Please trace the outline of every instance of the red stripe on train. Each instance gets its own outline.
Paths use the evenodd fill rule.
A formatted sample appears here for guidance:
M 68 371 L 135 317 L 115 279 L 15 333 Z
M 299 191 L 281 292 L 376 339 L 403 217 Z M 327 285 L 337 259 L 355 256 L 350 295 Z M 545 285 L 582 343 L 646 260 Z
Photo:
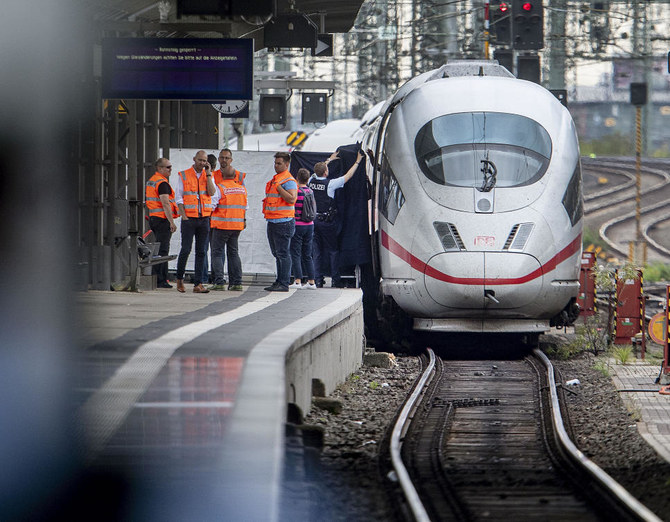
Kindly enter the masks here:
M 505 285 L 522 284 L 535 279 L 555 269 L 559 264 L 573 255 L 579 250 L 581 243 L 581 233 L 569 244 L 559 252 L 546 263 L 537 269 L 524 276 L 515 278 L 500 278 L 496 279 L 474 278 L 467 278 L 451 276 L 427 265 L 427 264 L 409 252 L 382 230 L 381 232 L 382 246 L 407 263 L 416 270 L 434 279 L 453 284 L 474 285 Z

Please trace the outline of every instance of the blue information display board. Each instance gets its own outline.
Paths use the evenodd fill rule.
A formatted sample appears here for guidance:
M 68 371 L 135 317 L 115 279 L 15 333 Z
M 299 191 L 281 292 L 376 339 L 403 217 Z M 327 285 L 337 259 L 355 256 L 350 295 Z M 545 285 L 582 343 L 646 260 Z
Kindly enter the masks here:
M 102 98 L 107 99 L 162 99 L 185 100 L 232 100 L 237 99 L 250 100 L 253 96 L 253 39 L 105 38 L 102 42 Z

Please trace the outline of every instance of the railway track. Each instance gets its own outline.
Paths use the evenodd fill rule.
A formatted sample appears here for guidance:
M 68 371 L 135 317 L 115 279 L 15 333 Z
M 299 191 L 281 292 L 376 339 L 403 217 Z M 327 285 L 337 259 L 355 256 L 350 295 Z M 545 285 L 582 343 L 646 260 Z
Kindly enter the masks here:
M 636 194 L 636 165 L 610 161 L 603 161 L 599 162 L 591 162 L 582 164 L 585 178 L 589 176 L 595 179 L 608 178 L 608 184 L 604 187 L 598 185 L 594 182 L 585 184 L 584 199 L 586 212 L 593 213 L 602 210 L 609 210 L 613 205 L 626 204 L 634 206 Z M 641 196 L 651 196 L 670 184 L 670 176 L 666 170 L 651 165 L 643 164 L 641 168 Z
M 643 237 L 654 254 L 652 261 L 670 261 L 670 249 L 654 239 L 650 234 L 650 230 L 670 220 L 670 209 L 666 201 L 660 201 L 652 205 L 648 205 L 641 209 L 640 215 L 641 231 Z M 607 241 L 609 246 L 621 255 L 628 256 L 628 248 L 620 245 L 620 242 L 612 238 L 636 238 L 636 211 L 629 211 L 620 216 L 607 221 L 600 227 L 600 235 Z
M 429 358 L 424 373 L 400 415 L 391 435 L 391 458 L 394 468 L 390 475 L 396 477 L 404 498 L 400 508 L 408 520 L 659 520 L 656 516 L 583 455 L 571 442 L 561 420 L 558 396 L 550 363 L 538 350 L 524 359 L 443 361 L 428 350 Z
M 585 222 L 586 226 L 597 229 L 612 251 L 623 257 L 628 257 L 628 247 L 627 242 L 636 237 L 636 165 L 634 160 L 620 159 L 616 161 L 611 160 L 583 161 L 584 178 Z M 670 210 L 666 202 L 670 199 L 670 176 L 667 163 L 645 159 L 641 167 L 641 195 L 640 224 L 642 235 L 649 246 L 649 261 L 670 262 L 670 244 L 665 244 L 664 235 L 654 234 L 656 228 L 670 220 Z M 595 180 L 605 176 L 611 183 L 609 187 L 601 188 Z

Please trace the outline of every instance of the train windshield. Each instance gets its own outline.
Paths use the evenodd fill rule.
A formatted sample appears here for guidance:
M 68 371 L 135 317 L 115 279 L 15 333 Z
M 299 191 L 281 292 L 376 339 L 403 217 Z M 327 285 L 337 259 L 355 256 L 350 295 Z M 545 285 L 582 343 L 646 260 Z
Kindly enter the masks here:
M 511 114 L 487 112 L 475 112 L 445 115 L 432 120 L 421 128 L 415 140 L 415 153 L 422 172 L 433 182 L 443 185 L 477 188 L 484 191 L 490 190 L 494 187 L 516 187 L 532 184 L 544 176 L 551 156 L 551 140 L 549 134 L 541 125 L 527 117 Z

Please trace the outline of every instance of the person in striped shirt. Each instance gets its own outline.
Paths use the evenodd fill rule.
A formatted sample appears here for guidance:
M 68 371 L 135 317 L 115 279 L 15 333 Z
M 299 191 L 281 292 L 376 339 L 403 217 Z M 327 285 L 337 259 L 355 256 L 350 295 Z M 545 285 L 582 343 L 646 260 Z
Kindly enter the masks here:
M 312 245 L 314 229 L 314 221 L 304 221 L 302 217 L 302 207 L 305 194 L 313 191 L 307 186 L 310 176 L 309 170 L 305 168 L 299 168 L 296 179 L 298 186 L 297 199 L 295 205 L 295 232 L 291 240 L 291 244 L 290 248 L 292 261 L 292 270 L 295 281 L 288 288 L 298 288 L 316 290 L 314 266 L 312 255 Z M 306 284 L 302 284 L 303 279 L 306 279 Z

